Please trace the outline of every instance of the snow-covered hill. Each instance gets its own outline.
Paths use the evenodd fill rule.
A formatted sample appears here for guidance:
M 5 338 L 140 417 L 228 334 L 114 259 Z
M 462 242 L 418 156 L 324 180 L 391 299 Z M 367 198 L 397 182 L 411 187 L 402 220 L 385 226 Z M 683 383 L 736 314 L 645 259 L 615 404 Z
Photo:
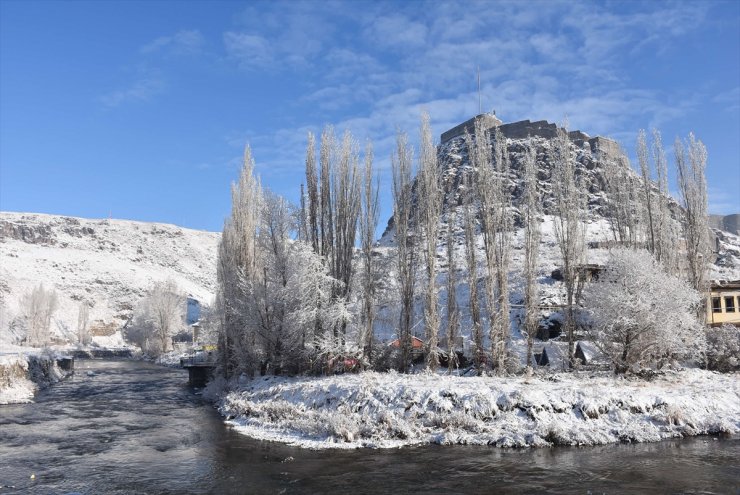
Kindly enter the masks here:
M 11 340 L 13 321 L 18 315 L 21 296 L 39 283 L 56 290 L 59 300 L 59 309 L 53 314 L 52 333 L 63 339 L 74 339 L 80 303 L 85 300 L 90 306 L 90 321 L 95 325 L 119 328 L 128 320 L 135 305 L 153 283 L 171 278 L 191 297 L 203 303 L 211 304 L 215 291 L 217 245 L 221 234 L 211 232 L 191 230 L 172 225 L 121 220 L 96 220 L 41 214 L 0 212 L 0 339 Z
M 551 273 L 561 265 L 561 257 L 554 230 L 552 186 L 553 174 L 553 149 L 556 126 L 545 121 L 534 122 L 524 121 L 499 126 L 505 138 L 510 162 L 509 186 L 513 199 L 512 213 L 514 218 L 510 272 L 511 303 L 517 305 L 523 303 L 523 296 L 524 228 L 518 218 L 517 201 L 523 190 L 523 156 L 530 138 L 537 150 L 538 178 L 544 212 L 538 261 L 540 302 L 544 307 L 562 304 L 564 293 L 563 285 L 551 277 Z M 577 175 L 582 178 L 588 212 L 585 219 L 586 229 L 585 264 L 603 264 L 607 259 L 610 247 L 615 245 L 610 216 L 610 199 L 606 190 L 605 178 L 607 162 L 620 164 L 626 168 L 628 162 L 621 159 L 621 151 L 616 142 L 600 137 L 593 138 L 579 131 L 569 133 L 571 150 L 576 160 Z M 458 210 L 456 223 L 452 226 L 456 245 L 458 299 L 463 314 L 462 331 L 466 337 L 469 330 L 467 272 L 464 266 L 464 236 L 461 217 L 462 213 L 460 190 L 454 188 L 446 196 L 442 213 L 437 252 L 439 271 L 437 282 L 440 288 L 439 303 L 441 308 L 445 308 L 447 271 L 446 246 L 449 213 L 453 208 Z M 377 247 L 377 258 L 383 268 L 379 296 L 381 308 L 379 324 L 381 338 L 395 338 L 394 330 L 397 319 L 394 308 L 398 307 L 393 250 L 395 243 L 395 230 L 392 217 Z M 713 263 L 710 269 L 710 280 L 740 280 L 740 235 L 713 227 L 712 231 Z M 443 175 L 459 187 L 463 171 L 469 168 L 468 149 L 463 136 L 451 136 L 438 147 L 438 157 Z M 482 234 L 478 240 L 479 264 L 484 260 Z M 518 314 L 517 309 L 511 313 L 515 330 L 514 337 L 521 337 L 516 330 Z M 676 217 L 680 206 L 670 198 L 670 207 Z M 643 180 L 633 171 L 629 171 L 632 180 L 639 184 Z M 416 321 L 421 322 L 421 300 L 417 305 Z M 478 294 L 483 294 L 482 281 L 479 277 L 480 290 Z M 543 317 L 548 318 L 551 312 L 543 311 Z M 481 264 L 479 276 L 486 272 Z M 674 218 L 674 229 L 680 228 Z
M 544 272 L 549 273 L 560 262 L 552 222 L 554 200 L 552 193 L 554 142 L 557 126 L 545 121 L 524 121 L 498 125 L 505 139 L 510 162 L 509 186 L 512 196 L 512 213 L 514 218 L 513 257 L 515 264 L 519 257 L 523 227 L 519 219 L 518 200 L 524 188 L 523 169 L 524 156 L 530 139 L 537 152 L 538 172 L 537 176 L 545 215 L 540 250 L 540 263 Z M 606 189 L 607 163 L 615 163 L 625 168 L 629 164 L 617 142 L 601 137 L 592 138 L 580 131 L 573 131 L 569 133 L 571 151 L 576 161 L 576 174 L 581 177 L 582 186 L 585 190 L 587 208 L 586 223 L 587 263 L 601 263 L 609 250 L 605 247 L 615 242 L 611 227 L 610 199 Z M 711 269 L 710 279 L 740 279 L 740 236 L 732 227 L 738 215 L 729 215 L 718 221 L 716 216 L 711 216 L 712 239 L 715 262 Z M 451 136 L 438 147 L 438 157 L 443 175 L 458 187 L 447 193 L 441 218 L 440 245 L 444 244 L 447 226 L 447 213 L 452 208 L 458 208 L 461 201 L 460 189 L 463 171 L 469 168 L 468 147 L 462 135 Z M 395 245 L 395 233 L 391 217 L 379 245 L 389 247 Z M 669 204 L 676 217 L 680 207 L 673 198 L 669 198 Z M 629 173 L 641 190 L 642 179 L 632 169 Z M 462 230 L 459 224 L 460 212 L 454 234 L 461 244 Z M 654 196 L 660 193 L 653 187 Z M 445 253 L 440 247 L 440 258 Z M 474 119 L 463 125 L 471 125 Z M 442 135 L 451 134 L 452 130 Z M 676 222 L 675 229 L 680 228 Z

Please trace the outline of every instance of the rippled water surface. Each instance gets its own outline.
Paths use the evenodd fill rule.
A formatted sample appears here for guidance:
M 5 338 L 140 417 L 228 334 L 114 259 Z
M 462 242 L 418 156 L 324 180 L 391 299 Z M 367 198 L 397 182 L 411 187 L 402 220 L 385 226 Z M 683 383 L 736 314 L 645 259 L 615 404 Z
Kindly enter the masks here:
M 428 446 L 393 450 L 311 451 L 251 440 L 228 429 L 215 410 L 186 388 L 187 372 L 167 369 L 138 361 L 76 361 L 76 375 L 38 395 L 34 404 L 0 406 L 0 493 L 353 493 L 523 493 L 740 493 L 740 439 L 703 437 L 650 444 L 519 450 L 458 446 Z

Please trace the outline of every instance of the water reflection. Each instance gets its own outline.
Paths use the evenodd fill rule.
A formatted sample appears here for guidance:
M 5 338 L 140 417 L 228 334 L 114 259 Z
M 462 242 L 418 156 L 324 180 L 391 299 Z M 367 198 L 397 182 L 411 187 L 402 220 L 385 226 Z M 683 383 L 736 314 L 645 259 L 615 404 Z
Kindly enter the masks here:
M 736 468 L 740 444 L 738 438 L 700 438 L 634 445 L 518 450 L 460 446 L 427 446 L 392 450 L 310 451 L 251 440 L 225 427 L 216 412 L 186 388 L 186 373 L 131 361 L 78 361 L 76 376 L 38 395 L 36 404 L 0 406 L 0 493 L 356 493 L 421 493 L 437 491 L 448 493 L 639 493 L 666 492 L 740 493 L 740 468 Z

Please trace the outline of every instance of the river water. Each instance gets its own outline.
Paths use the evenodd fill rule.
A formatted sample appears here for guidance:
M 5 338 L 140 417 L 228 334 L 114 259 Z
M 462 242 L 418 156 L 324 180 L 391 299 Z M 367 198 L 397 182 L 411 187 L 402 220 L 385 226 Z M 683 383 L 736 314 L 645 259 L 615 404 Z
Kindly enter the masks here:
M 740 493 L 740 439 L 704 437 L 647 444 L 578 448 L 520 449 L 511 450 L 463 446 L 429 446 L 389 450 L 311 451 L 249 439 L 225 426 L 216 411 L 187 387 L 187 373 L 139 362 L 86 360 L 77 361 L 75 375 L 39 394 L 33 404 L 0 406 L 0 493 L 219 493 L 428 493 L 436 491 L 443 493 Z

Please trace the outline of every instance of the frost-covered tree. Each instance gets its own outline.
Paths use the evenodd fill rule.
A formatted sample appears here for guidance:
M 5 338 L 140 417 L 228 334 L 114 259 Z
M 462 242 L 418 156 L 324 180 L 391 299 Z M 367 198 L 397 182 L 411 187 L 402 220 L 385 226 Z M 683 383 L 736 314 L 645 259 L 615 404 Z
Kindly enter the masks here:
M 688 279 L 692 287 L 700 292 L 704 291 L 707 268 L 711 249 L 709 238 L 707 189 L 705 173 L 707 154 L 704 144 L 691 133 L 685 144 L 677 138 L 674 145 L 679 191 L 683 213 L 683 238 L 686 248 L 686 258 L 688 269 Z
M 724 372 L 731 372 L 740 370 L 740 333 L 735 325 L 725 324 L 720 327 L 710 328 L 706 328 L 706 338 L 707 342 L 706 357 L 706 365 L 708 369 Z
M 669 274 L 678 274 L 677 264 L 676 247 L 678 239 L 676 224 L 671 213 L 670 206 L 671 197 L 668 187 L 667 161 L 663 147 L 661 133 L 654 128 L 651 150 L 655 169 L 658 194 L 656 203 L 655 240 L 655 257 L 664 267 Z
M 51 319 L 58 306 L 58 298 L 55 290 L 51 289 L 48 290 L 44 288 L 43 284 L 39 284 L 21 297 L 21 310 L 27 333 L 27 341 L 30 346 L 43 346 L 49 344 L 51 336 L 50 331 Z
M 481 375 L 484 361 L 483 330 L 478 291 L 478 277 L 479 271 L 478 266 L 477 245 L 476 194 L 477 174 L 472 167 L 463 173 L 463 205 L 462 209 L 465 244 L 465 259 L 467 271 L 469 292 L 469 309 L 471 321 L 472 352 L 473 362 L 478 374 Z M 465 138 L 469 150 L 472 143 L 470 135 L 466 133 Z
M 495 174 L 493 178 L 493 206 L 495 214 L 496 230 L 494 249 L 495 258 L 497 266 L 496 273 L 497 296 L 496 315 L 493 319 L 495 326 L 495 343 L 492 339 L 492 361 L 499 373 L 505 369 L 508 343 L 510 339 L 510 292 L 508 280 L 510 261 L 512 222 L 511 217 L 512 196 L 509 184 L 509 177 L 510 165 L 507 147 L 506 138 L 497 127 L 494 131 L 495 146 L 494 153 Z
M 361 193 L 362 179 L 359 169 L 359 158 L 356 143 L 349 132 L 345 132 L 339 151 L 338 163 L 334 175 L 334 182 L 332 187 L 334 226 L 334 242 L 331 252 L 330 275 L 341 283 L 336 286 L 336 297 L 347 303 L 350 297 L 355 268 L 354 258 L 356 238 L 361 208 Z M 335 336 L 342 344 L 346 343 L 346 332 L 349 321 L 342 321 L 335 329 Z
M 489 334 L 491 365 L 500 372 L 504 370 L 506 355 L 506 347 L 509 336 L 509 303 L 508 274 L 510 243 L 510 228 L 509 209 L 511 198 L 508 188 L 509 161 L 505 138 L 496 127 L 494 133 L 495 148 L 491 147 L 490 131 L 477 120 L 474 140 L 468 142 L 468 147 L 472 166 L 477 172 L 477 189 L 480 206 L 480 223 L 483 236 L 487 275 L 485 279 L 486 301 L 489 318 Z
M 319 216 L 319 185 L 315 154 L 315 138 L 313 133 L 309 132 L 306 154 L 306 162 L 305 171 L 307 187 L 308 210 L 305 215 L 306 221 L 307 241 L 312 245 L 314 252 L 321 253 L 319 227 L 320 223 Z
M 83 345 L 88 345 L 91 340 L 91 336 L 89 326 L 89 305 L 86 301 L 82 301 L 79 306 L 78 312 L 77 331 L 78 342 Z
M 441 187 L 441 178 L 437 158 L 436 148 L 433 143 L 429 118 L 429 114 L 423 113 L 421 120 L 419 171 L 417 181 L 418 198 L 417 207 L 419 211 L 420 223 L 419 227 L 423 233 L 423 250 L 426 269 L 426 279 L 424 313 L 424 319 L 427 349 L 426 356 L 428 369 L 436 369 L 439 365 L 439 341 L 440 321 L 438 303 L 438 292 L 436 280 L 437 270 L 436 262 L 437 256 L 437 242 L 441 210 L 443 197 Z
M 577 173 L 575 160 L 571 152 L 567 129 L 563 126 L 558 129 L 554 142 L 553 171 L 553 190 L 555 215 L 554 224 L 555 235 L 559 248 L 563 265 L 562 271 L 566 294 L 565 307 L 565 327 L 568 343 L 568 354 L 571 365 L 574 358 L 575 308 L 579 270 L 583 262 L 585 245 L 585 229 L 583 218 L 585 207 L 585 199 L 584 186 L 581 182 L 581 178 Z
M 539 303 L 538 286 L 536 281 L 539 247 L 541 236 L 541 204 L 540 193 L 537 175 L 538 171 L 536 149 L 533 141 L 529 139 L 523 162 L 523 180 L 524 188 L 521 198 L 520 209 L 524 226 L 524 276 L 525 280 L 524 301 L 525 316 L 524 321 L 524 327 L 527 337 L 527 365 L 529 366 L 532 355 L 534 338 L 539 325 Z
M 379 217 L 379 205 L 378 201 L 379 183 L 373 172 L 373 154 L 372 145 L 368 142 L 366 147 L 362 188 L 362 212 L 360 218 L 360 241 L 363 264 L 362 281 L 362 331 L 360 341 L 366 363 L 370 363 L 373 359 L 372 352 L 374 344 L 374 330 L 376 286 L 375 280 L 377 269 L 373 254 L 373 248 Z
M 448 178 L 449 181 L 447 189 L 450 203 L 448 207 L 447 218 L 446 252 L 448 265 L 447 276 L 447 345 L 448 369 L 450 372 L 459 365 L 456 352 L 456 341 L 457 337 L 460 333 L 460 312 L 457 299 L 457 263 L 455 245 L 455 237 L 454 233 L 457 222 L 457 214 L 455 197 L 455 193 L 451 183 L 453 178 Z
M 608 155 L 602 157 L 603 162 L 605 191 L 609 199 L 608 208 L 612 233 L 615 241 L 619 244 L 625 246 L 632 246 L 637 242 L 638 216 L 640 211 L 637 191 L 635 182 L 629 162 L 625 153 L 621 149 L 616 158 Z
M 246 286 L 244 292 L 252 297 L 246 299 L 245 313 L 250 317 L 247 326 L 252 328 L 257 337 L 253 342 L 254 349 L 260 351 L 261 361 L 260 366 L 263 371 L 268 370 L 278 374 L 282 371 L 287 355 L 297 345 L 292 340 L 297 336 L 289 335 L 286 318 L 289 308 L 288 280 L 290 275 L 289 260 L 291 233 L 294 229 L 293 219 L 288 202 L 280 196 L 268 190 L 264 190 L 260 218 L 260 225 L 257 244 L 260 255 L 257 272 L 252 280 L 242 280 Z M 305 342 L 305 335 L 301 340 Z
M 126 329 L 126 337 L 141 347 L 143 351 L 153 355 L 158 355 L 171 349 L 171 342 L 172 336 L 184 329 L 187 306 L 185 296 L 173 280 L 167 280 L 154 284 L 143 299 L 137 304 L 132 321 Z
M 175 282 L 171 280 L 167 280 L 154 286 L 147 298 L 147 302 L 151 317 L 152 317 L 156 334 L 160 341 L 163 351 L 168 351 L 171 347 L 171 337 L 183 329 L 185 320 L 187 306 L 185 296 Z
M 354 252 L 360 214 L 362 207 L 362 177 L 360 173 L 357 146 L 349 132 L 345 133 L 340 144 L 336 139 L 332 127 L 326 127 L 322 133 L 319 154 L 319 163 L 320 169 L 317 173 L 314 152 L 314 138 L 310 133 L 306 156 L 307 199 L 306 224 L 307 237 L 316 253 L 321 255 L 325 261 L 332 277 L 342 282 L 336 286 L 334 297 L 349 301 L 355 267 L 354 262 Z M 342 322 L 339 326 L 329 329 L 318 329 L 322 331 L 331 331 L 335 339 L 342 343 L 346 340 L 346 329 L 348 322 Z
M 307 369 L 319 372 L 326 371 L 332 360 L 345 357 L 360 358 L 363 350 L 350 339 L 345 343 L 338 343 L 330 332 L 316 332 L 316 328 L 333 328 L 353 319 L 343 299 L 334 297 L 336 285 L 342 283 L 329 275 L 328 268 L 321 257 L 314 252 L 311 245 L 299 241 L 291 244 L 289 249 L 287 285 L 282 293 L 286 309 L 285 330 L 283 334 L 283 363 L 279 369 L 284 372 L 296 372 Z M 305 368 L 297 364 L 305 362 Z
M 217 345 L 219 339 L 220 317 L 218 309 L 215 305 L 202 305 L 200 313 L 200 317 L 198 322 L 200 327 L 195 339 L 194 342 L 200 345 Z
M 584 305 L 591 315 L 591 331 L 594 342 L 611 361 L 616 372 L 638 371 L 645 368 L 660 368 L 676 360 L 694 358 L 702 352 L 704 344 L 703 333 L 694 315 L 696 308 L 700 303 L 699 293 L 690 287 L 682 280 L 666 273 L 647 250 L 616 249 L 611 252 L 605 268 L 600 274 L 598 280 L 591 283 L 584 290 Z
M 415 254 L 415 248 L 410 225 L 416 214 L 416 210 L 413 206 L 412 197 L 412 182 L 413 152 L 407 141 L 407 135 L 399 131 L 396 137 L 396 149 L 393 153 L 391 159 L 393 179 L 393 188 L 394 210 L 393 214 L 396 242 L 396 250 L 397 280 L 400 298 L 400 313 L 398 331 L 401 353 L 401 361 L 398 368 L 402 371 L 407 371 L 411 360 L 412 342 L 412 323 L 414 312 L 414 300 L 416 269 L 417 262 Z
M 259 181 L 254 172 L 254 161 L 248 145 L 244 153 L 243 164 L 238 181 L 232 185 L 232 207 L 230 216 L 226 219 L 218 251 L 217 272 L 218 285 L 216 303 L 220 323 L 219 354 L 223 371 L 227 378 L 236 373 L 253 369 L 257 358 L 255 354 L 255 336 L 248 324 L 244 303 L 251 298 L 250 290 L 259 272 L 257 244 L 262 198 L 262 189 Z
M 640 129 L 638 133 L 636 149 L 642 182 L 642 200 L 644 219 L 645 243 L 647 248 L 652 255 L 656 253 L 658 236 L 656 232 L 657 226 L 657 221 L 656 217 L 657 213 L 652 188 L 651 171 L 646 133 L 644 129 Z

